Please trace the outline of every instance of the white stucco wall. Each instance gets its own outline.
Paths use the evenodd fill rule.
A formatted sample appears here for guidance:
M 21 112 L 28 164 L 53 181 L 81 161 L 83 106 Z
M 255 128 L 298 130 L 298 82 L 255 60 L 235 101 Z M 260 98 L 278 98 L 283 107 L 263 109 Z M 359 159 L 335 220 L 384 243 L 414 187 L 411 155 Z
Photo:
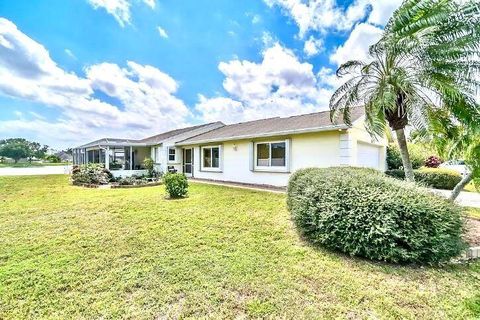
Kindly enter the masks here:
M 374 169 L 382 171 L 386 171 L 386 150 L 388 143 L 386 137 L 380 137 L 376 139 L 371 136 L 365 128 L 364 121 L 364 117 L 355 122 L 352 126 L 348 131 L 349 138 L 350 142 L 351 151 L 351 159 L 349 165 L 353 166 L 357 166 L 358 164 L 357 154 L 358 150 L 358 144 L 360 143 L 379 147 L 380 158 L 379 161 L 379 167 Z
M 250 159 L 251 155 L 250 146 L 253 140 L 245 140 L 226 142 L 222 143 L 221 166 L 221 172 L 200 171 L 200 145 L 194 146 L 194 177 L 204 179 L 239 182 L 243 183 L 262 184 L 278 186 L 286 186 L 291 173 L 301 168 L 312 167 L 323 167 L 336 166 L 340 165 L 340 133 L 337 131 L 330 132 L 312 133 L 296 135 L 290 137 L 290 168 L 289 172 L 272 172 L 254 171 L 250 170 Z M 287 137 L 272 137 L 274 138 L 257 139 L 256 142 L 275 141 L 284 139 Z
M 216 122 L 196 129 L 190 130 L 181 134 L 176 135 L 170 138 L 165 140 L 160 144 L 151 147 L 150 154 L 151 158 L 155 160 L 155 167 L 156 169 L 165 173 L 168 169 L 168 167 L 172 166 L 179 172 L 183 172 L 183 148 L 175 145 L 177 142 L 223 126 L 223 124 Z M 175 148 L 176 152 L 176 156 L 174 161 L 170 161 L 168 155 L 168 148 Z

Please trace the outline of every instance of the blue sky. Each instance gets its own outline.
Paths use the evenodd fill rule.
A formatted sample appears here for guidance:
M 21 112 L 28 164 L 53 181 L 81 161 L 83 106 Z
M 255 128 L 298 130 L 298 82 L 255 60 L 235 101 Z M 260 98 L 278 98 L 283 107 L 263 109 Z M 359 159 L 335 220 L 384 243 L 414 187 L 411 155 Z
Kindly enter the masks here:
M 321 0 L 248 0 L 244 1 L 218 0 L 169 0 L 31 0 L 27 1 L 1 0 L 0 6 L 0 138 L 19 136 L 62 148 L 105 136 L 137 138 L 188 125 L 219 120 L 230 123 L 278 115 L 283 116 L 325 110 L 332 91 L 341 82 L 333 74 L 338 64 L 349 59 L 366 58 L 366 48 L 380 36 L 382 28 L 395 8 L 400 4 L 399 0 L 363 0 L 347 1 Z

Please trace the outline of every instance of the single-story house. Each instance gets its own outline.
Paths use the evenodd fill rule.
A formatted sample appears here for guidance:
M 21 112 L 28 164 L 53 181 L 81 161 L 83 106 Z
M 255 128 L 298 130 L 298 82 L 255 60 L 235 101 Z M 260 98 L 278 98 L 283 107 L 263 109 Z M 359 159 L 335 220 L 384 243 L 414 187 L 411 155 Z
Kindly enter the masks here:
M 102 139 L 74 148 L 74 163 L 104 163 L 116 177 L 144 173 L 143 160 L 149 157 L 153 159 L 157 170 L 164 172 L 171 171 L 183 172 L 189 177 L 220 181 L 279 186 L 285 186 L 291 173 L 301 168 L 311 167 L 352 166 L 368 167 L 383 171 L 386 169 L 386 148 L 387 142 L 385 138 L 374 140 L 365 129 L 363 108 L 356 108 L 351 111 L 351 126 L 346 125 L 341 118 L 335 123 L 331 123 L 329 111 L 286 117 L 276 117 L 228 125 L 218 122 L 174 130 L 140 140 L 118 139 Z

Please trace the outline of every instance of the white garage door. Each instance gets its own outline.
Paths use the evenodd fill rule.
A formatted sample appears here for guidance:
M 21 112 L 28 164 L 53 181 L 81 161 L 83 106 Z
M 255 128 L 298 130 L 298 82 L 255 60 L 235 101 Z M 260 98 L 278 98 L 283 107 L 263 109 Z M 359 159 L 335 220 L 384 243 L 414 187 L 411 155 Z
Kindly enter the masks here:
M 357 166 L 378 169 L 380 169 L 380 162 L 381 148 L 377 146 L 371 144 L 365 143 L 360 143 L 359 141 L 357 148 Z

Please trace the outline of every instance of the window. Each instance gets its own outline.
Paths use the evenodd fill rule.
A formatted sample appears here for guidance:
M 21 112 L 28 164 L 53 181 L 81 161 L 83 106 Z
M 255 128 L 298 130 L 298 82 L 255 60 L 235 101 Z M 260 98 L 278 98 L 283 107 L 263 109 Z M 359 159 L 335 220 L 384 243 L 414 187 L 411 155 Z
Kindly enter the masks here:
M 170 162 L 174 162 L 176 158 L 176 149 L 174 148 L 169 148 L 168 151 L 168 161 Z
M 220 167 L 220 147 L 218 146 L 214 146 L 212 147 L 202 147 L 202 167 L 205 168 L 212 168 L 219 169 Z
M 256 167 L 286 167 L 286 142 L 270 142 L 266 143 L 256 143 Z

